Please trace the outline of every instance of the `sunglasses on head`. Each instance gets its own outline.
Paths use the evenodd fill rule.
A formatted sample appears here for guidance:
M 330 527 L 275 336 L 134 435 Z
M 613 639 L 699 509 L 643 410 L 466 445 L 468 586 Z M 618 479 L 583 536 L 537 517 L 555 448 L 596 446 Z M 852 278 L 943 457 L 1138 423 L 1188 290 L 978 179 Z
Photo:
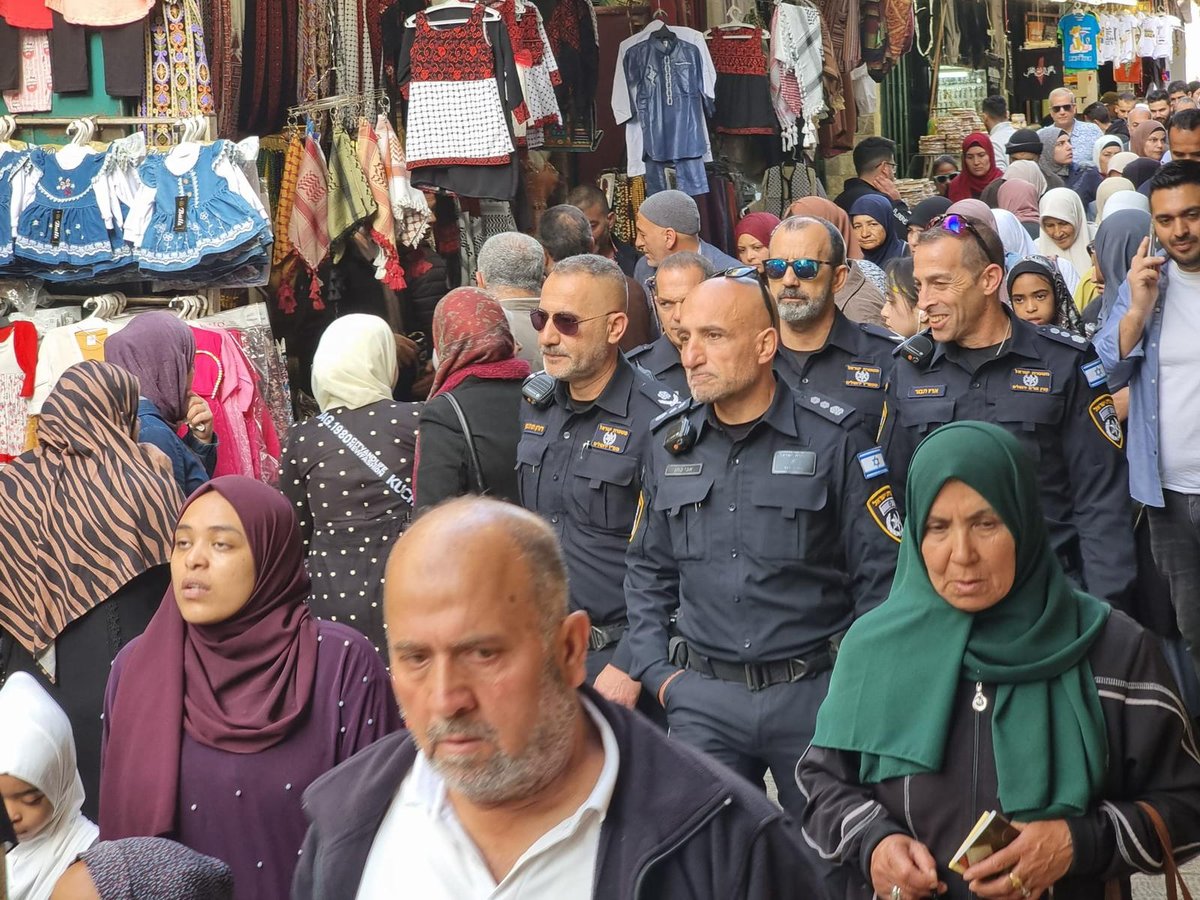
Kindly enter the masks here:
M 951 181 L 960 174 L 957 170 L 954 172 L 940 174 L 933 176 L 934 180 L 938 183 L 947 183 Z
M 571 313 L 559 312 L 551 314 L 541 308 L 537 308 L 529 312 L 531 322 L 536 332 L 540 332 L 544 330 L 548 322 L 552 320 L 557 331 L 564 336 L 570 337 L 576 336 L 582 323 L 609 316 L 616 313 L 609 312 L 590 317 L 582 318 Z
M 778 310 L 774 300 L 763 281 L 759 276 L 757 268 L 753 266 L 737 266 L 715 274 L 711 278 L 753 279 L 759 288 L 773 327 L 778 328 Z
M 807 258 L 788 260 L 777 258 L 763 260 L 763 269 L 768 278 L 772 280 L 778 280 L 784 278 L 789 266 L 798 279 L 811 280 L 816 278 L 821 265 L 834 265 L 829 261 Z
M 930 223 L 931 227 L 939 227 L 957 236 L 961 236 L 965 233 L 969 234 L 983 251 L 985 257 L 990 263 L 994 263 L 992 252 L 977 227 L 965 217 L 957 214 L 948 214 L 934 218 Z
M 1052 112 L 1063 112 L 1068 111 L 1074 108 L 1074 103 L 1069 104 L 1051 106 Z

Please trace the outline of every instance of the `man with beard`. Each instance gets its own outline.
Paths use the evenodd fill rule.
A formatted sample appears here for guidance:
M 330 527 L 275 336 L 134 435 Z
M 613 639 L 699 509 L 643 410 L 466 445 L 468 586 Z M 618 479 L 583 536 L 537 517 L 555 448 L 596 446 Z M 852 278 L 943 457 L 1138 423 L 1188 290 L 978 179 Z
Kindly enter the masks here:
M 673 898 L 754 900 L 814 896 L 805 880 L 797 834 L 779 809 L 713 760 L 670 742 L 652 725 L 583 687 L 590 634 L 587 614 L 567 611 L 567 571 L 551 527 L 529 512 L 491 499 L 465 498 L 449 502 L 421 518 L 398 543 L 389 560 L 384 597 L 395 693 L 410 730 L 376 743 L 314 783 L 304 798 L 310 826 L 293 886 L 293 900 L 382 900 L 400 895 L 437 900 L 468 897 Z
M 774 302 L 757 279 L 722 276 L 695 287 L 680 309 L 679 338 L 693 400 L 660 418 L 655 428 L 638 522 L 630 543 L 625 591 L 628 602 L 635 677 L 665 706 L 671 737 L 709 753 L 757 784 L 772 770 L 782 806 L 796 819 L 806 804 L 793 779 L 794 766 L 811 741 L 817 710 L 826 692 L 836 644 L 855 618 L 881 602 L 890 588 L 901 530 L 881 455 L 844 406 L 813 391 L 795 393 L 772 372 L 777 349 Z M 805 854 L 819 871 L 815 855 Z
M 627 355 L 630 361 L 675 392 L 680 399 L 689 396 L 685 372 L 679 355 L 679 344 L 676 332 L 680 307 L 687 294 L 697 285 L 714 274 L 712 264 L 698 253 L 684 251 L 665 258 L 649 281 L 649 286 L 662 334 L 658 339 L 633 350 Z
M 1129 484 L 1133 498 L 1146 506 L 1154 560 L 1170 584 L 1170 597 L 1176 608 L 1179 629 L 1200 672 L 1200 485 L 1200 422 L 1196 415 L 1196 401 L 1200 387 L 1200 362 L 1196 354 L 1200 335 L 1200 161 L 1189 160 L 1170 162 L 1150 179 L 1150 206 L 1155 235 L 1166 255 L 1151 254 L 1149 237 L 1143 240 L 1113 309 L 1096 338 L 1096 346 L 1115 383 L 1129 383 L 1131 395 L 1128 429 Z
M 626 278 L 616 263 L 593 254 L 561 259 L 544 283 L 539 308 L 531 313 L 548 379 L 531 376 L 521 414 L 522 432 L 518 450 L 518 481 L 522 506 L 545 517 L 560 537 L 570 575 L 572 608 L 586 611 L 592 620 L 588 680 L 604 697 L 632 708 L 641 696 L 640 686 L 627 675 L 630 659 L 626 640 L 627 616 L 622 584 L 626 551 L 637 508 L 652 419 L 677 402 L 676 394 L 629 363 L 618 348 L 626 326 Z M 651 696 L 641 699 L 644 711 L 662 717 Z M 542 391 L 533 390 L 540 382 L 548 382 Z
M 835 295 L 847 279 L 845 243 L 840 231 L 827 220 L 808 217 L 786 218 L 774 231 L 770 243 L 770 258 L 764 261 L 764 273 L 778 307 L 781 326 L 776 370 L 798 393 L 810 389 L 855 411 L 871 436 L 879 432 L 885 385 L 890 374 L 896 343 L 885 328 L 851 322 L 835 305 Z

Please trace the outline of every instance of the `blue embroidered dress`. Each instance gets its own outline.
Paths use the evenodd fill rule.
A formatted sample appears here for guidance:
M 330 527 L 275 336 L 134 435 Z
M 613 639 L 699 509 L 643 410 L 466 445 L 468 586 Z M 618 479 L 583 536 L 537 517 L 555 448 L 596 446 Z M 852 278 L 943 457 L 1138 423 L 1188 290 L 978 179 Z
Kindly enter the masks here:
M 13 231 L 11 221 L 11 207 L 13 191 L 13 179 L 17 172 L 27 161 L 26 153 L 13 151 L 0 155 L 0 266 L 8 264 L 13 258 Z

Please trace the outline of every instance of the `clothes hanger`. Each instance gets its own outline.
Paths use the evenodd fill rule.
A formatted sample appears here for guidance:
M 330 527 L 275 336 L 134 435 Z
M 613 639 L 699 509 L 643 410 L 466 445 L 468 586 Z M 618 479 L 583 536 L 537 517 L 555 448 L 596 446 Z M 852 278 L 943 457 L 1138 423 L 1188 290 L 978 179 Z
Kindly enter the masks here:
M 455 0 L 444 0 L 446 1 L 429 7 L 425 13 L 431 13 L 438 10 L 447 9 L 460 9 L 468 11 L 473 14 L 476 7 L 482 4 Z M 431 27 L 451 26 L 465 24 L 470 21 L 470 16 L 462 18 L 446 18 L 430 19 L 429 23 Z M 491 22 L 498 21 L 502 18 L 498 12 L 488 7 L 484 7 L 484 22 Z M 405 28 L 413 28 L 416 24 L 416 13 L 405 20 Z
M 755 25 L 742 20 L 743 12 L 735 0 L 728 8 L 726 16 L 726 22 L 715 27 L 717 31 L 744 29 L 756 29 Z M 724 39 L 733 40 L 750 40 L 754 35 L 733 35 Z

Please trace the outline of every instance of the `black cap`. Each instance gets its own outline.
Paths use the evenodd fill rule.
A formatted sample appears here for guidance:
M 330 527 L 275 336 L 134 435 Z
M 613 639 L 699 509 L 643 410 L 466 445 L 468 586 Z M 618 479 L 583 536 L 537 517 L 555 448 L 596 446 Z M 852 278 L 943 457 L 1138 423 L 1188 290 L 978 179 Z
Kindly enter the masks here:
M 1006 146 L 1006 150 L 1009 155 L 1020 152 L 1039 154 L 1043 153 L 1043 144 L 1036 130 L 1028 129 L 1018 129 L 1013 134 Z

